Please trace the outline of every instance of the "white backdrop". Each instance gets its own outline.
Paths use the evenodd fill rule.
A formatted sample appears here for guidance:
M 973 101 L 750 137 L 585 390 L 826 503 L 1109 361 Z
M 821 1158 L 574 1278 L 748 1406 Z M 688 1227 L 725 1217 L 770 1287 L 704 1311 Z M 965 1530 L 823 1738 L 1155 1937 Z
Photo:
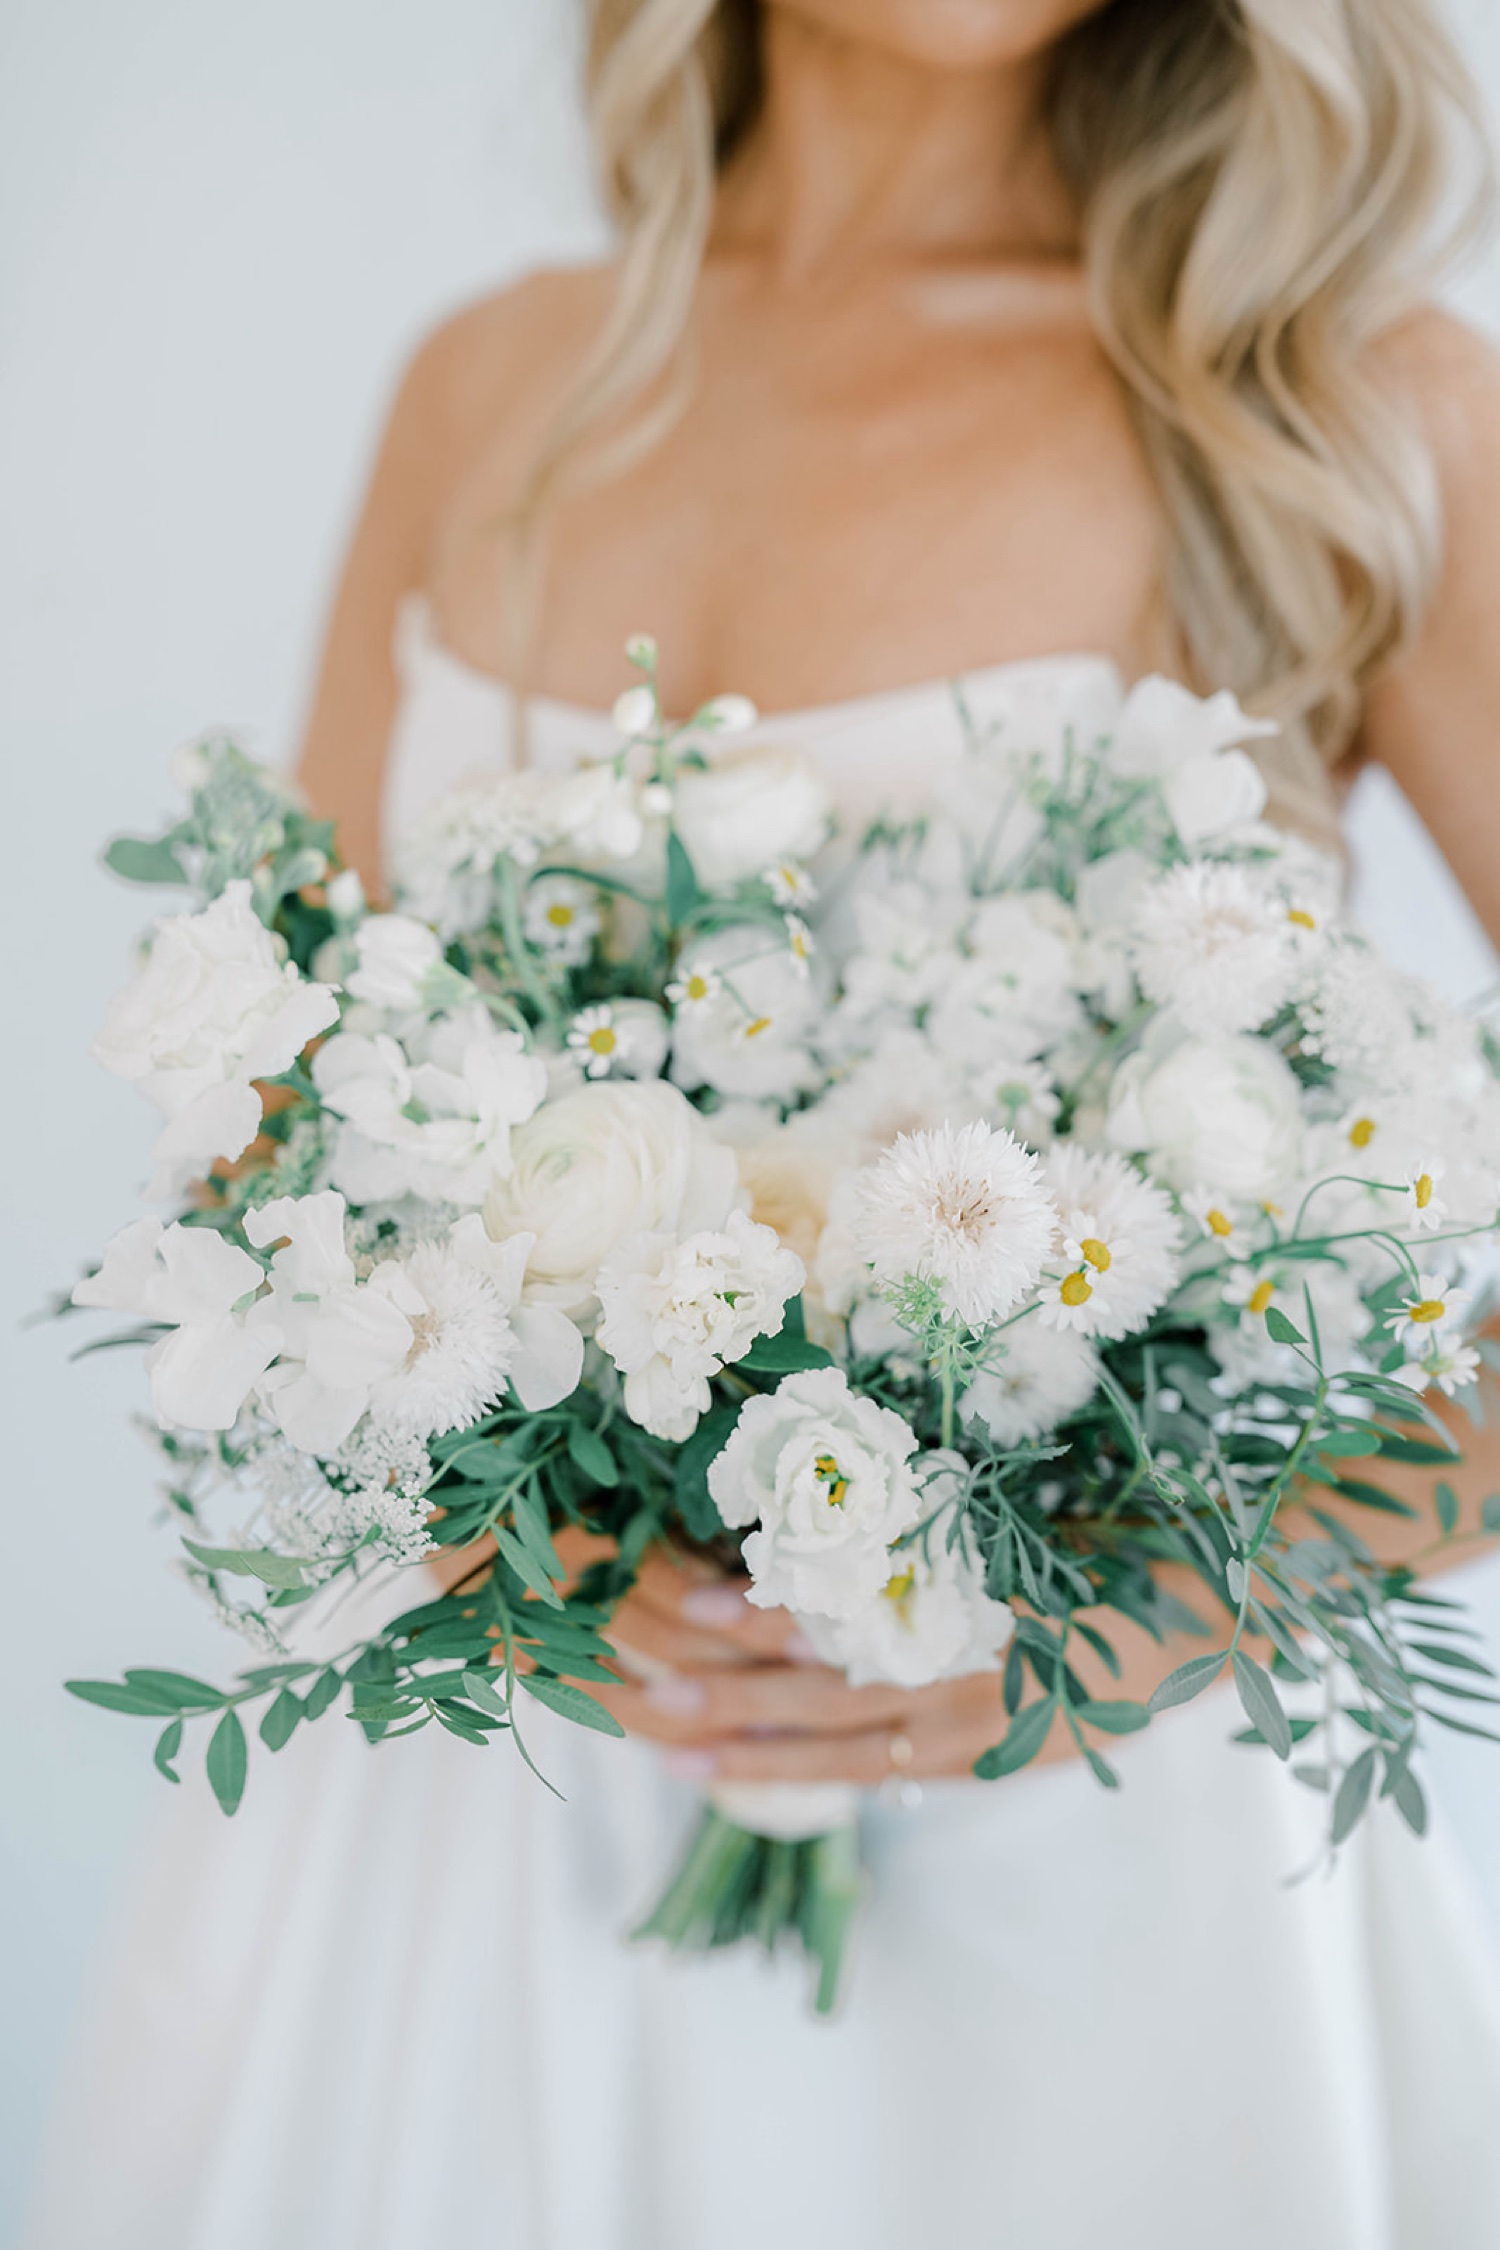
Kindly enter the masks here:
M 7 0 L 0 22 L 0 725 L 3 754 L 4 1053 L 22 1058 L 4 1103 L 6 1254 L 1 1264 L 8 1580 L 0 1599 L 0 1932 L 0 2241 L 6 2239 L 78 2000 L 109 1933 L 161 1791 L 140 1733 L 60 1694 L 64 1673 L 107 1674 L 134 1660 L 213 1668 L 235 1657 L 164 1570 L 147 1456 L 125 1424 L 140 1395 L 136 1366 L 103 1358 L 68 1367 L 65 1329 L 15 1330 L 129 1212 L 150 1134 L 137 1102 L 84 1056 L 144 902 L 97 871 L 98 841 L 166 810 L 166 755 L 181 738 L 221 722 L 274 755 L 290 754 L 330 578 L 385 401 L 406 351 L 437 315 L 536 262 L 588 255 L 601 242 L 571 92 L 572 0 L 157 0 Z M 1493 968 L 1471 919 L 1435 867 L 1414 864 L 1400 808 L 1377 779 L 1352 816 L 1367 909 L 1393 947 L 1438 917 L 1453 986 L 1478 991 Z M 1442 1746 L 1439 1780 L 1500 1922 L 1500 1762 Z M 1494 0 L 1465 0 L 1458 11 L 1480 71 L 1500 93 L 1500 25 Z M 1500 254 L 1463 292 L 1472 315 L 1500 333 Z M 1500 1619 L 1500 1571 L 1473 1573 L 1475 1590 Z

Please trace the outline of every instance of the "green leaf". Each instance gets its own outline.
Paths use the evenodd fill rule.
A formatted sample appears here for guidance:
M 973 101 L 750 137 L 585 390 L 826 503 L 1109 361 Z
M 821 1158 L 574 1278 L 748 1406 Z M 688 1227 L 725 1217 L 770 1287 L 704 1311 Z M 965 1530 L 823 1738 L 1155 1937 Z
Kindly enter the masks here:
M 509 1722 L 510 1713 L 504 1696 L 497 1688 L 493 1679 L 480 1671 L 470 1668 L 463 1673 L 463 1686 L 471 1702 L 491 1716 Z
M 1378 1487 L 1364 1481 L 1340 1476 L 1330 1479 L 1331 1488 L 1340 1495 L 1362 1506 L 1415 1521 L 1417 1510 Z
M 494 1533 L 497 1546 L 506 1561 L 526 1586 L 550 1606 L 560 1610 L 565 1606 L 554 1587 L 545 1566 L 510 1530 L 500 1526 Z
M 1464 1651 L 1439 1643 L 1422 1641 L 1410 1643 L 1411 1651 L 1436 1664 L 1489 1678 L 1496 1676 L 1490 1665 Z
M 1317 1441 L 1317 1453 L 1331 1459 L 1357 1458 L 1377 1454 L 1382 1450 L 1382 1433 L 1367 1426 L 1358 1430 L 1343 1429 L 1332 1431 Z
M 211 1685 L 172 1671 L 148 1669 L 130 1669 L 123 1676 L 132 1690 L 158 1698 L 169 1706 L 184 1710 L 205 1710 L 219 1708 L 225 1701 L 224 1693 Z
M 1051 1727 L 1056 1706 L 1054 1697 L 1050 1696 L 1024 1707 L 1017 1713 L 1003 1740 L 981 1754 L 974 1764 L 973 1771 L 982 1780 L 997 1779 L 1021 1769 L 1035 1758 L 1043 1746 Z
M 750 1349 L 736 1364 L 755 1372 L 788 1373 L 832 1365 L 832 1355 L 826 1350 L 795 1335 L 781 1334 L 757 1337 Z
M 1233 1674 L 1242 1705 L 1252 1724 L 1264 1738 L 1275 1755 L 1282 1760 L 1289 1758 L 1292 1746 L 1291 1731 L 1284 1711 L 1269 1674 L 1242 1649 L 1235 1649 L 1232 1660 Z
M 533 1479 L 518 1490 L 513 1498 L 513 1517 L 516 1531 L 522 1542 L 540 1563 L 551 1580 L 559 1580 L 565 1577 L 564 1567 L 554 1545 L 545 1508 L 538 1496 Z
M 323 1715 L 338 1695 L 343 1684 L 342 1678 L 337 1669 L 331 1667 L 320 1673 L 305 1698 L 303 1706 L 305 1719 L 309 1722 L 315 1721 Z
M 1013 1719 L 1020 1707 L 1024 1688 L 1024 1657 L 1021 1643 L 1013 1638 L 1006 1656 L 1002 1682 L 1002 1700 L 1007 1717 Z
M 1500 1533 L 1500 1494 L 1492 1494 L 1483 1501 L 1481 1511 L 1481 1522 L 1485 1530 L 1494 1533 Z
M 248 1767 L 248 1751 L 245 1733 L 237 1712 L 231 1708 L 224 1712 L 210 1740 L 206 1761 L 207 1776 L 222 1810 L 226 1815 L 233 1815 L 241 1801 Z
M 267 1549 L 242 1550 L 208 1547 L 185 1537 L 182 1544 L 205 1568 L 234 1575 L 253 1576 L 269 1586 L 280 1589 L 300 1588 L 304 1585 L 303 1564 L 298 1560 Z
M 64 1682 L 65 1690 L 80 1699 L 103 1708 L 130 1715 L 164 1716 L 176 1709 L 176 1705 L 156 1695 L 134 1690 L 122 1684 L 105 1681 L 69 1680 Z
M 1267 1333 L 1275 1342 L 1291 1345 L 1305 1345 L 1306 1338 L 1290 1319 L 1273 1305 L 1267 1308 L 1264 1316 Z
M 1163 1680 L 1148 1699 L 1147 1709 L 1153 1715 L 1190 1701 L 1207 1688 L 1222 1671 L 1226 1652 L 1222 1650 L 1189 1660 Z
M 668 833 L 665 902 L 668 920 L 675 928 L 685 921 L 702 898 L 702 894 L 691 859 L 674 828 Z
M 1334 1800 L 1330 1837 L 1334 1845 L 1341 1843 L 1350 1833 L 1362 1815 L 1368 1802 L 1374 1780 L 1378 1753 L 1373 1746 L 1361 1752 L 1344 1774 Z
M 1428 1811 L 1424 1792 L 1409 1767 L 1403 1766 L 1391 1782 L 1390 1794 L 1402 1818 L 1418 1837 L 1425 1835 L 1428 1822 Z
M 1085 1703 L 1077 1708 L 1075 1715 L 1080 1721 L 1108 1734 L 1123 1735 L 1139 1731 L 1149 1725 L 1151 1714 L 1145 1705 L 1132 1701 L 1102 1701 Z
M 112 840 L 103 854 L 105 864 L 113 873 L 130 882 L 152 885 L 184 885 L 189 879 L 168 836 L 154 839 L 121 836 Z
M 594 1697 L 567 1682 L 536 1674 L 519 1674 L 520 1683 L 531 1695 L 561 1716 L 609 1735 L 624 1736 L 625 1729 Z
M 291 1737 L 304 1715 L 302 1701 L 288 1689 L 284 1688 L 271 1703 L 263 1715 L 259 1729 L 260 1737 L 272 1752 L 279 1751 Z
M 1107 1789 L 1114 1790 L 1120 1786 L 1119 1778 L 1115 1771 L 1097 1750 L 1084 1743 L 1082 1749 L 1084 1757 L 1099 1784 Z
M 701 1419 L 696 1430 L 679 1451 L 674 1470 L 674 1503 L 690 1535 L 704 1544 L 723 1532 L 724 1527 L 707 1486 L 707 1470 L 728 1441 L 738 1419 L 738 1407 L 719 1407 Z
M 1434 1499 L 1439 1526 L 1444 1536 L 1451 1536 L 1456 1530 L 1459 1518 L 1459 1503 L 1457 1495 L 1452 1486 L 1445 1481 L 1439 1481 L 1434 1488 Z
M 153 1761 L 158 1771 L 169 1781 L 175 1784 L 180 1783 L 180 1776 L 175 1770 L 171 1762 L 177 1755 L 181 1746 L 183 1734 L 183 1721 L 178 1717 L 164 1729 L 154 1748 Z
M 614 1489 L 620 1482 L 620 1472 L 611 1449 L 597 1431 L 578 1421 L 569 1420 L 567 1442 L 570 1456 L 579 1470 L 595 1484 L 606 1489 Z

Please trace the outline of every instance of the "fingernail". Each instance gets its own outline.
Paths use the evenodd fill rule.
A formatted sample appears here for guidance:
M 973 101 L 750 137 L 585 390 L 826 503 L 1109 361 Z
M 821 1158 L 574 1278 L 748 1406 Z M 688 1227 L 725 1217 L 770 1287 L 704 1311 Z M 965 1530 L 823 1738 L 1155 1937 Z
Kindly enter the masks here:
M 783 1653 L 788 1661 L 803 1665 L 822 1665 L 824 1659 L 812 1641 L 799 1628 L 789 1635 L 783 1647 Z
M 679 1716 L 695 1715 L 702 1710 L 706 1700 L 705 1686 L 692 1677 L 669 1673 L 647 1682 L 643 1692 L 646 1700 L 660 1710 Z
M 691 1621 L 709 1626 L 732 1626 L 744 1622 L 746 1615 L 746 1601 L 742 1593 L 730 1586 L 714 1585 L 693 1589 L 684 1595 L 681 1605 L 682 1614 Z
M 699 1749 L 677 1749 L 662 1753 L 663 1768 L 675 1778 L 685 1781 L 699 1783 L 709 1780 L 715 1774 L 717 1761 L 713 1753 Z

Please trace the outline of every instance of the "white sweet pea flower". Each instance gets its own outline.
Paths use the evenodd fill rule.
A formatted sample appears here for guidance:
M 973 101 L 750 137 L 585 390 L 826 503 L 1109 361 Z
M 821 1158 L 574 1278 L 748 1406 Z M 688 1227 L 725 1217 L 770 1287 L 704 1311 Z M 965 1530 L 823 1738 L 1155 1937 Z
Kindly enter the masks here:
M 748 1599 L 761 1607 L 787 1606 L 804 1616 L 850 1617 L 883 1589 L 891 1574 L 889 1545 L 918 1519 L 921 1496 L 909 1462 L 918 1440 L 903 1418 L 854 1392 L 837 1369 L 816 1369 L 787 1376 L 775 1392 L 746 1400 L 728 1444 L 709 1467 L 709 1489 L 722 1518 L 732 1529 L 758 1523 L 741 1550 L 754 1583 Z
M 1146 997 L 1171 1010 L 1188 1031 L 1201 1038 L 1248 1032 L 1269 1020 L 1293 995 L 1301 975 L 1295 924 L 1243 867 L 1223 862 L 1193 861 L 1173 869 L 1138 896 L 1132 919 L 1132 951 L 1137 975 Z
M 837 1619 L 809 1615 L 802 1628 L 824 1661 L 843 1670 L 851 1687 L 890 1684 L 911 1689 L 997 1667 L 997 1653 L 1011 1638 L 1014 1622 L 1009 1606 L 986 1596 L 982 1572 L 965 1538 L 950 1544 L 947 1523 L 939 1521 L 921 1535 L 889 1552 L 889 1577 L 878 1593 L 851 1616 Z M 967 1472 L 959 1456 L 932 1453 L 918 1470 L 925 1515 L 936 1507 L 941 1483 L 957 1483 Z
M 1012 1449 L 1050 1434 L 1059 1424 L 1088 1404 L 1098 1386 L 1099 1362 L 1091 1343 L 1073 1332 L 1046 1329 L 1030 1314 L 1002 1328 L 987 1347 L 984 1361 L 971 1380 L 959 1404 L 964 1423 L 982 1425 L 999 1448 Z
M 366 917 L 353 936 L 359 966 L 346 978 L 347 989 L 355 998 L 394 1013 L 407 1014 L 426 1008 L 435 983 L 441 983 L 446 966 L 441 943 L 433 929 L 419 920 L 397 913 L 383 913 Z
M 72 1300 L 76 1305 L 111 1309 L 165 1324 L 173 1331 L 152 1345 L 145 1358 L 157 1420 L 165 1425 L 194 1430 L 230 1429 L 252 1388 L 276 1354 L 281 1339 L 273 1324 L 247 1327 L 242 1307 L 261 1287 L 262 1273 L 254 1258 L 210 1228 L 170 1225 L 150 1216 L 135 1222 L 110 1239 L 99 1271 L 75 1286 Z
M 483 1205 L 486 1230 L 499 1243 L 523 1232 L 532 1237 L 525 1284 L 528 1303 L 555 1307 L 587 1325 L 597 1312 L 596 1278 L 607 1257 L 627 1238 L 641 1234 L 686 1235 L 723 1226 L 742 1200 L 732 1149 L 718 1145 L 685 1097 L 665 1082 L 593 1081 L 541 1108 L 512 1135 L 512 1171 L 493 1186 Z
M 855 1241 L 881 1285 L 888 1287 L 913 1279 L 938 1282 L 950 1311 L 972 1328 L 979 1331 L 1014 1308 L 1038 1279 L 1055 1236 L 1056 1212 L 1040 1175 L 1038 1159 L 1007 1133 L 978 1122 L 901 1136 L 883 1158 L 859 1177 Z
M 152 1201 L 171 1197 L 216 1160 L 240 1156 L 260 1129 L 262 1106 L 253 1081 L 288 1070 L 309 1040 L 337 1019 L 339 1003 L 331 987 L 308 981 L 278 953 L 277 943 L 253 911 L 249 882 L 233 881 L 202 913 L 162 917 L 155 922 L 147 958 L 133 979 L 111 1002 L 91 1053 L 106 1069 L 134 1083 L 168 1121 L 153 1147 L 158 1167 L 147 1191 Z
M 656 1436 L 675 1442 L 685 1441 L 711 1403 L 710 1379 L 746 1353 L 757 1336 L 780 1333 L 786 1300 L 800 1292 L 805 1276 L 801 1260 L 781 1246 L 773 1230 L 733 1211 L 721 1230 L 694 1234 L 681 1241 L 664 1234 L 634 1236 L 619 1246 L 600 1268 L 596 1287 L 602 1311 L 595 1338 L 625 1377 L 624 1402 L 630 1417 Z
M 806 754 L 787 746 L 766 745 L 738 749 L 711 758 L 704 768 L 680 770 L 674 785 L 674 824 L 703 888 L 717 892 L 758 877 L 768 866 L 811 858 L 825 841 L 832 827 L 833 801 L 826 781 Z
M 1296 1077 L 1278 1052 L 1265 1041 L 1246 1036 L 1203 1040 L 1178 1036 L 1165 1024 L 1156 1025 L 1139 1050 L 1120 1065 L 1111 1084 L 1106 1134 L 1114 1148 L 1146 1156 L 1152 1172 L 1179 1191 L 1203 1188 L 1226 1200 L 1258 1201 L 1272 1195 L 1298 1169 L 1303 1101 Z
M 1176 682 L 1153 675 L 1139 682 L 1129 693 L 1119 719 L 1111 760 L 1116 772 L 1126 776 L 1154 776 L 1160 780 L 1175 827 L 1188 848 L 1256 820 L 1268 798 L 1264 777 L 1239 745 L 1280 732 L 1275 722 L 1250 718 L 1227 691 L 1202 700 Z
M 345 1244 L 346 1205 L 341 1194 L 326 1190 L 303 1198 L 281 1197 L 246 1213 L 242 1225 L 249 1240 L 262 1249 L 281 1242 L 270 1264 L 271 1295 L 251 1307 L 246 1326 L 276 1334 L 280 1357 L 261 1379 L 260 1392 L 273 1419 L 297 1448 L 327 1458 L 338 1452 L 366 1410 L 376 1387 L 401 1369 L 414 1343 L 414 1329 L 388 1281 L 378 1287 L 359 1283 Z
M 408 1194 L 458 1206 L 479 1205 L 495 1179 L 510 1169 L 512 1129 L 534 1114 L 547 1092 L 547 1068 L 518 1033 L 496 1027 L 482 1006 L 437 1019 L 409 1035 L 412 1053 L 389 1034 L 340 1033 L 326 1043 L 313 1059 L 312 1074 L 325 1107 L 348 1122 L 335 1141 L 330 1162 L 331 1180 L 356 1202 L 392 1200 Z

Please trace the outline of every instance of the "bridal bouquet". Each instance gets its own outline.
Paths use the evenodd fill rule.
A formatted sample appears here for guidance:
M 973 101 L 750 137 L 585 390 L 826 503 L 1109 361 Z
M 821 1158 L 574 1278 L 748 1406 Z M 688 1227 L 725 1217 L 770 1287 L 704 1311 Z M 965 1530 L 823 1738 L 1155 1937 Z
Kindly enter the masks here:
M 185 1574 L 256 1655 L 228 1688 L 156 1669 L 70 1686 L 89 1701 L 158 1721 L 156 1764 L 172 1780 L 188 1724 L 206 1723 L 208 1779 L 231 1813 L 246 1781 L 248 1711 L 269 1750 L 340 1705 L 373 1741 L 437 1725 L 477 1747 L 506 1732 L 524 1757 L 529 1706 L 618 1733 L 594 1692 L 631 1661 L 609 1641 L 611 1613 L 654 1540 L 738 1566 L 854 1684 L 998 1671 L 997 1734 L 974 1770 L 989 1781 L 1023 1768 L 1060 1724 L 1104 1786 L 1117 1783 L 1103 1746 L 1229 1676 L 1254 1741 L 1325 1798 L 1331 1846 L 1383 1795 L 1420 1831 L 1426 1814 L 1413 1760 L 1427 1716 L 1467 1732 L 1490 1694 L 1457 1607 L 1371 1554 L 1353 1511 L 1412 1512 L 1381 1489 L 1379 1467 L 1456 1458 L 1430 1394 L 1473 1400 L 1500 1181 L 1500 1090 L 1489 1036 L 1380 958 L 1339 915 L 1337 867 L 1263 821 L 1264 786 L 1244 745 L 1264 730 L 1224 694 L 1203 702 L 1165 681 L 1015 692 L 995 724 L 959 705 L 968 745 L 915 814 L 841 834 L 824 781 L 795 748 L 740 734 L 756 715 L 734 696 L 664 724 L 650 642 L 634 642 L 616 756 L 565 775 L 493 773 L 458 789 L 405 839 L 392 911 L 376 911 L 278 780 L 219 742 L 187 759 L 188 815 L 162 838 L 112 846 L 117 873 L 186 886 L 194 905 L 158 921 L 95 1049 L 162 1114 L 150 1200 L 73 1295 L 137 1323 Z M 850 1791 L 719 1791 L 648 1930 L 683 1946 L 800 1933 L 829 2006 L 860 1881 Z M 1071 1660 L 1085 1646 L 1112 1670 L 1110 1615 L 1206 1641 L 1146 1704 L 1092 1699 Z M 377 1630 L 331 1647 L 338 1588 L 463 1549 L 453 1591 L 417 1587 Z M 1212 1628 L 1161 1588 L 1164 1564 L 1196 1572 Z M 570 1579 L 555 1540 L 576 1525 L 604 1556 Z M 1453 1533 L 1458 1503 L 1438 1481 L 1437 1531 Z

